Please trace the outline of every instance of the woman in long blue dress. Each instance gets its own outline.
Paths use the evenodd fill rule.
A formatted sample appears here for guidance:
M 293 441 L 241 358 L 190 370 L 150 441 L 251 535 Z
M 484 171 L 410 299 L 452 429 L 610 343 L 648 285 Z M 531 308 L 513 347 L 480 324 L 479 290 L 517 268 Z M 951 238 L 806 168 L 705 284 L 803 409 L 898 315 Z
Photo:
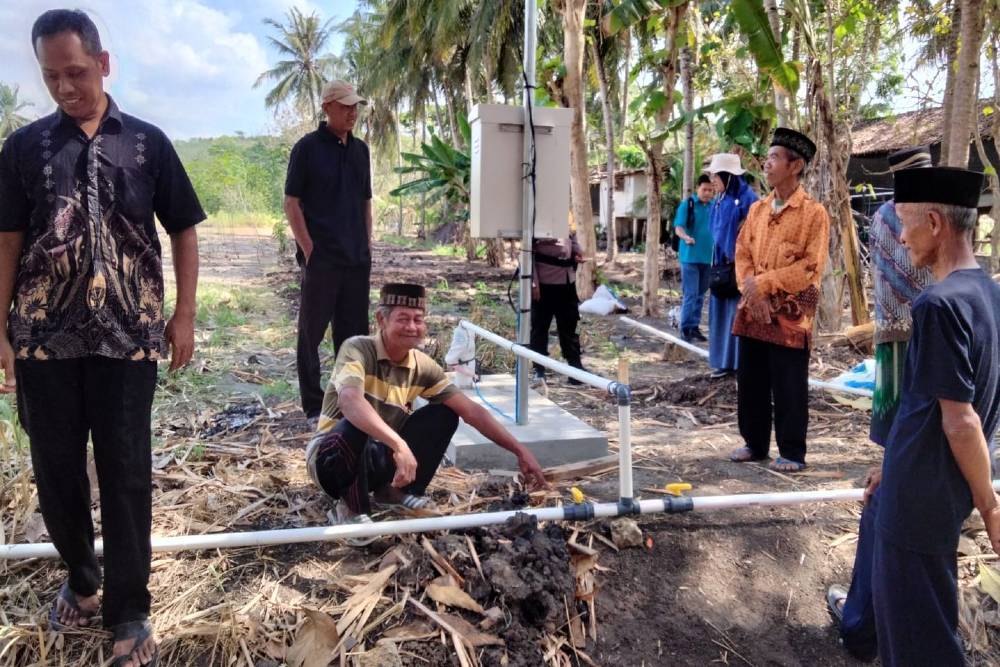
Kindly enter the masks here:
M 747 185 L 742 175 L 746 172 L 741 166 L 739 156 L 729 153 L 721 153 L 713 156 L 708 170 L 718 193 L 711 214 L 711 229 L 715 245 L 713 253 L 713 265 L 729 262 L 734 262 L 736 239 L 750 207 L 758 198 L 757 194 Z M 721 378 L 735 373 L 738 362 L 738 340 L 732 333 L 732 327 L 740 297 L 722 298 L 711 295 L 709 311 L 709 360 L 713 378 Z

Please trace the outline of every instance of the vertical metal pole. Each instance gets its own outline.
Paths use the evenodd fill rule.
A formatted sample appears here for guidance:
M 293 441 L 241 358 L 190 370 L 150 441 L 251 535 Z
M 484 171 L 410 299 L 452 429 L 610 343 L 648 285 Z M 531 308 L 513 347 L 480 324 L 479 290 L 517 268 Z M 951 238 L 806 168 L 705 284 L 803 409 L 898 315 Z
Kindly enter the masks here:
M 531 281 L 533 269 L 532 252 L 533 238 L 532 219 L 534 207 L 534 195 L 531 178 L 524 178 L 522 193 L 522 230 L 519 293 L 519 306 L 517 340 L 519 344 L 527 346 L 530 342 Z M 524 113 L 524 126 L 523 173 L 528 174 L 531 169 L 533 149 L 533 137 L 529 123 L 529 107 L 533 102 L 534 89 L 536 77 L 537 0 L 525 0 L 524 70 L 525 82 L 523 99 Z M 516 404 L 515 415 L 517 424 L 524 425 L 528 420 L 529 361 L 518 356 L 516 370 Z

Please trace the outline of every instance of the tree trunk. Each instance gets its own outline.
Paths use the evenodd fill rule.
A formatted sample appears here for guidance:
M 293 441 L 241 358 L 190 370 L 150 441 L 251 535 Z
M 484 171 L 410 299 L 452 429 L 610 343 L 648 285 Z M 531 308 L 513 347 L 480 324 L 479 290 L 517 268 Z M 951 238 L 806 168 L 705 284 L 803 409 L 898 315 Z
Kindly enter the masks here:
M 616 262 L 618 257 L 617 230 L 613 204 L 615 172 L 614 129 L 606 66 L 599 49 L 595 42 L 591 42 L 591 52 L 597 71 L 601 94 L 606 146 L 606 177 L 608 186 L 605 193 L 606 218 L 605 223 L 605 231 L 607 239 L 606 259 L 610 262 Z
M 984 0 L 962 0 L 962 11 L 959 40 L 959 50 L 953 95 L 947 166 L 968 168 L 970 144 L 974 114 L 977 110 L 978 104 L 976 93 L 979 77 L 979 63 L 984 25 Z
M 683 173 L 682 194 L 683 198 L 691 197 L 694 187 L 694 123 L 691 114 L 693 110 L 693 72 L 694 66 L 692 50 L 687 45 L 680 51 L 680 64 L 683 94 L 683 112 L 688 115 L 688 121 L 685 125 L 685 140 L 683 162 Z
M 403 130 L 398 100 L 395 107 L 396 117 L 397 151 L 397 167 L 402 167 L 402 138 Z M 398 197 L 398 209 L 397 236 L 403 237 L 404 225 L 403 198 L 401 194 Z M 398 184 L 401 188 L 403 184 L 403 173 L 398 173 Z
M 624 34 L 625 44 L 625 52 L 621 106 L 621 113 L 619 121 L 619 144 L 625 143 L 625 129 L 628 123 L 628 93 L 630 73 L 632 44 L 631 29 L 627 27 Z
M 782 44 L 781 25 L 777 0 L 764 0 L 764 6 L 772 33 L 780 49 Z M 786 127 L 789 125 L 788 110 L 788 97 L 776 88 L 774 89 L 774 101 L 777 114 L 777 125 Z
M 1000 178 L 995 174 L 990 175 L 990 186 L 992 197 L 991 217 L 994 221 L 994 226 L 991 232 L 991 273 L 995 274 L 1000 272 Z M 997 51 L 1000 34 L 1000 10 L 994 8 L 990 18 L 990 23 L 992 27 L 990 51 L 994 86 L 994 109 L 1000 109 L 1000 67 L 998 63 Z M 991 135 L 995 151 L 1000 147 L 1000 114 L 995 111 L 992 117 L 991 128 Z M 1000 174 L 1000 165 L 994 165 L 995 170 Z
M 866 324 L 870 319 L 860 264 L 859 244 L 850 203 L 850 191 L 846 173 L 850 144 L 850 127 L 845 124 L 838 127 L 834 113 L 832 95 L 834 89 L 833 72 L 833 32 L 831 8 L 827 7 L 828 40 L 827 44 L 828 80 L 824 82 L 823 67 L 819 59 L 814 60 L 812 87 L 812 94 L 823 145 L 827 153 L 825 166 L 828 170 L 827 209 L 832 214 L 828 268 L 824 273 L 824 288 L 821 292 L 820 325 L 839 330 L 842 299 L 842 287 L 834 287 L 831 283 L 836 280 L 837 269 L 842 265 L 850 295 L 852 321 L 854 325 Z
M 574 113 L 571 128 L 570 165 L 571 207 L 579 241 L 584 258 L 577 271 L 577 292 L 581 298 L 586 299 L 593 295 L 596 285 L 596 233 L 592 218 L 589 187 L 587 156 L 583 69 L 585 44 L 584 25 L 587 4 L 586 0 L 564 0 L 562 10 L 564 45 L 564 59 L 566 74 L 563 90 Z
M 459 131 L 455 111 L 455 101 L 446 89 L 444 92 L 450 129 L 452 140 L 455 146 L 460 149 L 464 149 L 464 139 Z
M 419 225 L 417 233 L 417 238 L 421 240 L 426 239 L 426 192 L 421 193 L 420 208 Z M 423 117 L 421 125 L 421 143 L 426 142 L 426 117 Z M 437 104 L 435 100 L 435 108 Z
M 660 188 L 662 181 L 662 140 L 649 144 L 642 144 L 647 157 L 647 215 L 641 313 L 644 317 L 659 315 L 659 298 L 658 293 L 661 277 L 660 258 L 660 227 L 661 223 Z M 659 65 L 665 102 L 657 114 L 656 123 L 658 131 L 665 126 L 673 112 L 673 94 L 677 78 L 677 69 L 680 46 L 678 39 L 679 28 L 683 25 L 688 2 L 667 11 L 665 19 L 666 47 L 663 52 L 664 56 Z
M 953 64 L 957 62 L 958 48 L 958 41 L 961 19 L 961 10 L 962 0 L 952 0 L 951 21 L 950 33 L 946 50 L 946 77 L 942 113 L 942 136 L 939 160 L 939 164 L 944 165 L 950 164 L 949 160 L 950 142 L 952 127 L 951 123 L 954 97 L 955 77 L 956 72 Z

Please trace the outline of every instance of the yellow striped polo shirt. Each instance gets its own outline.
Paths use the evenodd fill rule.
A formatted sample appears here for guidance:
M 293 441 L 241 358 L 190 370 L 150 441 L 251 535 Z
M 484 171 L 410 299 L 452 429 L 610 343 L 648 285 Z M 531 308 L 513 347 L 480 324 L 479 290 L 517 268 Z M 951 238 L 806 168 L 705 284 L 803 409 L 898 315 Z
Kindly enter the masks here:
M 396 364 L 388 356 L 379 333 L 374 336 L 355 336 L 345 341 L 338 352 L 336 364 L 325 394 L 318 426 L 320 432 L 331 430 L 343 416 L 338 403 L 338 392 L 352 386 L 363 388 L 366 398 L 378 414 L 390 427 L 399 432 L 413 409 L 413 402 L 418 396 L 433 404 L 442 402 L 459 391 L 451 382 L 438 364 L 428 355 L 418 350 L 411 350 L 401 364 Z

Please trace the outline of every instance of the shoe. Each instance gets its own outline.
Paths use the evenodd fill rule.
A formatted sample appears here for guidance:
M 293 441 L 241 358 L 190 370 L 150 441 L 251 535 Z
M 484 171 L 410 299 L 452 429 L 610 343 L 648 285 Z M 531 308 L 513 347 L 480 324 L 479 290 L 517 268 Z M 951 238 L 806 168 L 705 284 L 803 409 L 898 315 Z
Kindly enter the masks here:
M 572 377 L 567 377 L 567 383 L 574 386 L 579 386 L 585 384 L 582 382 Z M 581 364 L 577 365 L 571 364 L 572 367 L 582 371 L 587 371 Z
M 844 586 L 840 584 L 833 584 L 828 588 L 827 595 L 827 602 L 829 611 L 840 624 L 843 620 L 843 606 L 846 602 L 848 595 L 848 589 Z
M 529 386 L 534 387 L 544 385 L 546 376 L 544 371 L 540 369 L 535 369 L 532 374 Z
M 692 343 L 696 340 L 693 334 L 691 329 L 681 329 L 681 336 L 684 341 L 688 343 Z
M 691 338 L 698 342 L 707 342 L 707 338 L 704 335 L 698 327 L 689 330 L 689 334 Z
M 734 374 L 734 371 L 726 369 L 714 369 L 710 375 L 710 378 L 714 380 L 721 379 L 728 377 Z

